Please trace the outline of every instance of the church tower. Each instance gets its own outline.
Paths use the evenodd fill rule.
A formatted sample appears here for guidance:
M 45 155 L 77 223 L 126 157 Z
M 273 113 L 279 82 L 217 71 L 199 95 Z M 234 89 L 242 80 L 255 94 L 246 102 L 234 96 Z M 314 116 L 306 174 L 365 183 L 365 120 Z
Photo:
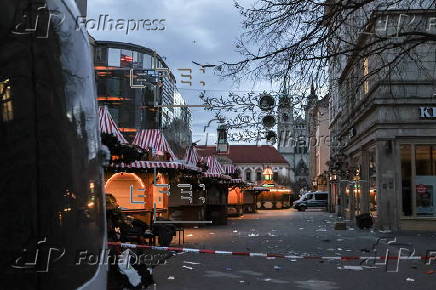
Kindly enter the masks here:
M 294 173 L 293 168 L 295 162 L 294 157 L 294 146 L 293 142 L 294 130 L 294 112 L 293 101 L 288 95 L 285 91 L 281 97 L 280 96 L 277 112 L 277 124 L 278 146 L 278 150 L 281 155 L 287 160 L 291 167 L 289 179 L 293 181 L 295 177 Z

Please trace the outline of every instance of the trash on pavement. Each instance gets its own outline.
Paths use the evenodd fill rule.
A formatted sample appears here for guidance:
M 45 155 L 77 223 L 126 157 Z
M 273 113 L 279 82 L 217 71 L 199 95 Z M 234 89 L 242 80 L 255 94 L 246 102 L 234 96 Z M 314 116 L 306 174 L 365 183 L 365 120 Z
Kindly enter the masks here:
M 274 270 L 279 270 L 282 268 L 279 266 L 275 265 L 274 268 Z
M 405 280 L 409 282 L 414 282 L 415 280 L 416 279 L 408 278 Z
M 195 265 L 199 265 L 200 263 L 188 261 L 183 261 L 183 263 Z
M 193 267 L 191 267 L 183 265 L 182 268 L 187 268 L 185 269 L 193 270 Z
M 363 270 L 363 267 L 361 266 L 353 266 L 345 265 L 343 268 L 343 269 L 348 270 L 354 270 L 359 271 Z
M 169 275 L 168 280 L 175 280 L 175 277 L 174 276 L 170 276 Z

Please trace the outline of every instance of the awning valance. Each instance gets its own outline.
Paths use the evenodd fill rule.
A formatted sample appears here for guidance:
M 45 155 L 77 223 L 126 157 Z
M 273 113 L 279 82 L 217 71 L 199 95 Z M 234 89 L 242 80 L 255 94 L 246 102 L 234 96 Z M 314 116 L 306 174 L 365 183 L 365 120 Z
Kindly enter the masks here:
M 189 169 L 193 170 L 194 169 L 180 162 L 167 162 L 161 161 L 163 162 L 157 161 L 135 161 L 133 162 L 128 164 L 122 163 L 116 164 L 112 164 L 111 167 L 118 168 L 124 168 L 145 169 L 155 169 L 153 168 L 159 169 L 163 168 L 168 169 Z

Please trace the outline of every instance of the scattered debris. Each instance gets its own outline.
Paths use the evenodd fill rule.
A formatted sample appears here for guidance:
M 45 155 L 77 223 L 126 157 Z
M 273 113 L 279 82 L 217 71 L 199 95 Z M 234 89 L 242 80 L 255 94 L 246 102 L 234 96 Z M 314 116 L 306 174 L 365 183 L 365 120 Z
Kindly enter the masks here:
M 174 276 L 170 276 L 169 275 L 168 280 L 175 280 L 175 277 Z
M 362 266 L 363 268 L 368 269 L 376 269 L 379 267 L 373 266 Z
M 337 248 L 338 251 L 342 251 L 344 249 L 340 248 Z
M 272 280 L 269 278 L 266 278 L 263 280 L 267 282 L 270 281 Z
M 409 282 L 414 282 L 415 280 L 416 279 L 408 278 L 405 280 Z
M 187 261 L 183 261 L 183 263 L 195 265 L 199 265 L 201 263 Z
M 193 267 L 191 267 L 183 265 L 182 268 L 187 268 L 185 269 L 193 270 Z
M 362 271 L 363 269 L 363 267 L 361 266 L 352 266 L 346 265 L 342 268 L 345 270 L 349 270 Z
M 274 270 L 278 270 L 277 271 L 281 269 L 281 267 L 276 265 L 274 266 Z
M 273 233 L 268 233 L 268 236 L 273 237 L 277 236 L 273 234 L 271 234 Z

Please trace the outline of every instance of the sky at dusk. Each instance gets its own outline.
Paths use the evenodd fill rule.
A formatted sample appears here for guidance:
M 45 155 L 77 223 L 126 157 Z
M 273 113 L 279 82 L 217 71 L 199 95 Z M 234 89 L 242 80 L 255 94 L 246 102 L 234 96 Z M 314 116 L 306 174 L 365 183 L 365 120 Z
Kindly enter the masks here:
M 226 96 L 229 90 L 243 94 L 247 91 L 270 91 L 274 88 L 267 82 L 258 81 L 256 82 L 243 80 L 238 83 L 228 80 L 223 80 L 213 74 L 212 69 L 206 69 L 206 73 L 200 72 L 199 67 L 191 62 L 194 61 L 203 64 L 215 64 L 221 61 L 235 61 L 239 59 L 239 55 L 235 50 L 235 41 L 242 32 L 241 17 L 232 0 L 123 0 L 88 0 L 88 19 L 98 19 L 100 15 L 108 15 L 108 19 L 135 19 L 164 19 L 165 29 L 152 31 L 143 29 L 130 31 L 127 35 L 126 31 L 105 31 L 88 28 L 89 33 L 97 40 L 117 41 L 137 44 L 155 50 L 163 57 L 177 79 L 177 86 L 180 92 L 189 104 L 201 104 L 199 97 L 200 91 L 205 90 L 208 96 Z M 201 108 L 191 108 L 192 114 L 192 121 L 193 141 L 201 140 L 198 144 L 205 144 L 205 137 L 204 128 L 213 116 L 210 112 L 206 112 Z M 187 79 L 180 76 L 183 72 L 177 69 L 192 68 L 192 85 L 180 82 Z M 215 144 L 216 138 L 216 121 L 206 131 L 209 135 L 208 144 Z M 241 1 L 242 5 L 250 5 L 251 0 Z M 199 81 L 204 81 L 204 87 Z

